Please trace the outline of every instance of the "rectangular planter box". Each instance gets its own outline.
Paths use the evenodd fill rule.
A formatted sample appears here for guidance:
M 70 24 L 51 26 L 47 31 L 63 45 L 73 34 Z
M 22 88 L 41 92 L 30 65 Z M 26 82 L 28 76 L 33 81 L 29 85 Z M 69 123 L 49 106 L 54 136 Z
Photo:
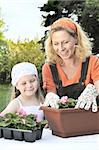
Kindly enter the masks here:
M 41 109 L 44 111 L 45 117 L 48 121 L 48 123 L 52 131 L 52 134 L 55 135 L 62 137 L 68 137 L 82 135 L 92 134 L 99 133 L 99 110 L 95 113 L 91 112 L 91 110 L 87 111 L 79 109 L 72 108 L 64 109 L 55 109 L 50 107 L 46 107 L 42 106 Z

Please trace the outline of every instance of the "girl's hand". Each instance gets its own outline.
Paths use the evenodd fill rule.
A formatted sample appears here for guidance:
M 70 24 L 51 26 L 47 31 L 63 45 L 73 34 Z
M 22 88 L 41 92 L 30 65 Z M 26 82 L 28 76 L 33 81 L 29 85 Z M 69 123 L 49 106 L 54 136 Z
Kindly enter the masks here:
M 49 128 L 49 125 L 47 123 L 44 128 Z

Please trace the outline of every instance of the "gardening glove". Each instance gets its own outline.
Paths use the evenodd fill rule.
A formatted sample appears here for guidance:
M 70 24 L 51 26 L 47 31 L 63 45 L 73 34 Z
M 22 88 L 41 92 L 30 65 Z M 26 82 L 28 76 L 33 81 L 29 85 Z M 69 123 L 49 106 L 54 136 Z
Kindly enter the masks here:
M 50 92 L 46 95 L 45 100 L 45 101 L 43 105 L 44 106 L 49 106 L 54 108 L 58 108 L 58 106 L 59 108 L 58 103 L 60 99 L 58 95 L 52 92 Z
M 98 96 L 98 92 L 96 90 L 95 86 L 92 84 L 88 84 L 84 90 L 78 98 L 78 101 L 75 107 L 76 108 L 84 108 L 85 110 L 89 110 L 90 107 L 92 107 L 92 112 L 97 112 L 98 108 L 97 107 L 96 97 Z

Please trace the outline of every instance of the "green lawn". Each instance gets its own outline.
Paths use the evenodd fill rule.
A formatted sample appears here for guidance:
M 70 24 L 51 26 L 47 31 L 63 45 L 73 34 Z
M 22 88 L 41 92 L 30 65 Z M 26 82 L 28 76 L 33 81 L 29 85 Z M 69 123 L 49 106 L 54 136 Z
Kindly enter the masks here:
M 4 84 L 2 85 L 1 83 L 0 88 L 0 112 L 6 107 L 10 99 L 11 93 L 11 85 L 6 84 L 5 86 Z

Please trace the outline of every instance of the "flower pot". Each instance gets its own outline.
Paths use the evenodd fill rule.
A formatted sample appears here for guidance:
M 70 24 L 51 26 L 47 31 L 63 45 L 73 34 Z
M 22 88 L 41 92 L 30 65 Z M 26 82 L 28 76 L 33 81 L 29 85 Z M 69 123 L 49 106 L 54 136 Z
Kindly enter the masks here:
M 0 129 L 0 138 L 3 137 L 3 132 L 1 126 Z
M 19 141 L 24 140 L 23 137 L 23 131 L 20 129 L 13 129 L 13 138 L 16 140 L 21 140 Z
M 23 134 L 24 136 L 24 140 L 27 142 L 35 142 L 36 138 L 36 131 L 35 130 L 31 131 L 33 130 L 24 130 Z
M 2 128 L 3 132 L 3 137 L 6 139 L 13 139 L 13 133 L 12 129 L 8 128 Z
M 57 109 L 49 107 L 45 107 L 43 106 L 40 108 L 44 111 L 45 117 L 48 121 L 48 123 L 52 131 L 52 134 L 55 135 L 62 137 L 68 137 L 82 135 L 92 134 L 99 133 L 99 111 L 95 113 L 91 112 L 91 110 L 87 111 L 79 109 L 72 108 L 62 109 Z
M 36 140 L 38 140 L 42 138 L 42 136 L 43 128 L 41 129 L 37 129 L 36 132 Z

